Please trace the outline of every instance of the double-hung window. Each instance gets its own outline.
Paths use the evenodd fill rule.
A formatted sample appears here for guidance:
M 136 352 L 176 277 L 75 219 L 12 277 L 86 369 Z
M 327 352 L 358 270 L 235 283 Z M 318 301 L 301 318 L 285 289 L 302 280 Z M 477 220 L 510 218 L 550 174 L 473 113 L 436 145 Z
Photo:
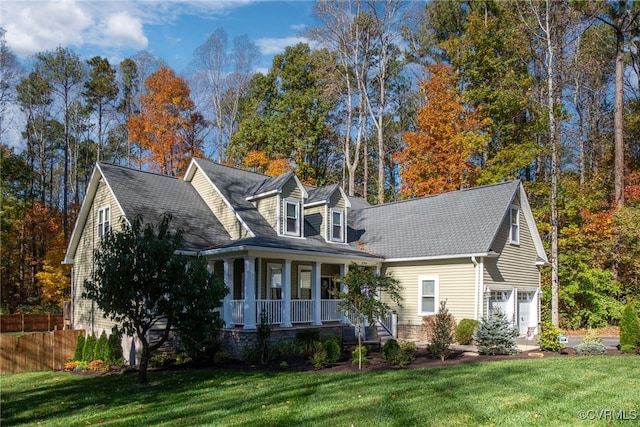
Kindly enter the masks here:
M 285 221 L 284 222 L 284 234 L 299 236 L 300 234 L 300 204 L 297 202 L 286 200 L 284 204 Z
M 519 245 L 519 234 L 520 230 L 519 217 L 519 207 L 515 206 L 511 206 L 510 211 L 510 235 L 509 240 L 511 244 Z
M 110 207 L 109 206 L 98 209 L 98 226 L 97 233 L 98 231 L 98 236 L 101 240 L 105 235 L 105 234 L 109 232 L 110 228 Z
M 418 314 L 423 315 L 436 314 L 438 309 L 437 305 L 438 297 L 438 276 L 420 276 L 418 281 L 419 305 Z
M 342 211 L 338 210 L 331 210 L 331 240 L 335 242 L 344 242 L 343 223 L 344 216 Z

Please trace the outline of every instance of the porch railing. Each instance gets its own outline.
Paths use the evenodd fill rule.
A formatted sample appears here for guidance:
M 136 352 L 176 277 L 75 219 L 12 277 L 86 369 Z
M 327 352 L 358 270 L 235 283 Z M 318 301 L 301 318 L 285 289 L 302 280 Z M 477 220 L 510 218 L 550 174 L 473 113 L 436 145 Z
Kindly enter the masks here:
M 265 300 L 256 300 L 256 322 L 260 322 L 260 314 L 264 311 L 267 316 L 267 320 L 269 324 L 278 324 L 282 323 L 282 300 L 263 299 Z M 291 307 L 290 316 L 292 323 L 309 323 L 313 322 L 314 300 L 291 300 Z M 342 314 L 338 305 L 340 300 L 330 299 L 323 299 L 321 302 L 321 321 L 325 322 L 342 320 Z M 244 300 L 232 300 L 229 302 L 231 314 L 230 319 L 233 325 L 240 325 L 244 324 Z

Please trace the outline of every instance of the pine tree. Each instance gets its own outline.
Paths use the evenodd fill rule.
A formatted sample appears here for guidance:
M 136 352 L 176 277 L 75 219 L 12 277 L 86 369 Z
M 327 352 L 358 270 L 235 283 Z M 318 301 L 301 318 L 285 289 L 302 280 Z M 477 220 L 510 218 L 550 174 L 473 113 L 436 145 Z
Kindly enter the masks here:
M 481 354 L 493 355 L 504 354 L 513 354 L 515 347 L 515 338 L 518 334 L 518 330 L 509 321 L 504 313 L 499 310 L 495 310 L 490 314 L 488 318 L 483 318 L 480 326 L 475 331 L 473 335 L 473 339 L 478 345 L 478 352 Z
M 631 304 L 627 304 L 624 308 L 620 322 L 620 345 L 622 351 L 632 353 L 636 351 L 637 346 L 640 346 L 640 321 L 636 312 L 635 307 Z
M 455 320 L 446 307 L 446 301 L 441 301 L 439 311 L 435 316 L 434 329 L 432 335 L 433 337 L 431 342 L 427 347 L 428 350 L 432 355 L 437 356 L 443 361 L 447 358 L 451 351 L 451 345 L 454 341 L 454 336 Z

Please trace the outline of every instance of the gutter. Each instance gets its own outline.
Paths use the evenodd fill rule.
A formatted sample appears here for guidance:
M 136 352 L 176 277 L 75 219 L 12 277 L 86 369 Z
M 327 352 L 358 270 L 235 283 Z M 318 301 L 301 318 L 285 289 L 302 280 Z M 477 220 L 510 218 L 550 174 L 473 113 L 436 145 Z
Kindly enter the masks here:
M 478 315 L 479 293 L 479 264 L 475 256 L 471 256 L 471 260 L 474 265 L 475 282 L 474 291 L 474 319 L 478 321 Z

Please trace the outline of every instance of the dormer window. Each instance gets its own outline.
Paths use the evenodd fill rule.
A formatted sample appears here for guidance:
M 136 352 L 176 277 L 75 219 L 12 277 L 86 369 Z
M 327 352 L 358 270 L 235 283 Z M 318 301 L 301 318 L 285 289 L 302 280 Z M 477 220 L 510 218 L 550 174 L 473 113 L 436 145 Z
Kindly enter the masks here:
M 343 212 L 339 210 L 331 210 L 331 241 L 338 242 L 344 242 L 343 223 L 343 218 L 344 220 Z
M 108 233 L 110 229 L 110 207 L 109 206 L 98 209 L 98 228 L 97 230 L 99 239 L 102 239 L 106 233 Z
M 284 224 L 284 234 L 291 235 L 300 236 L 300 206 L 299 202 L 297 202 L 286 200 L 284 204 L 285 219 Z

